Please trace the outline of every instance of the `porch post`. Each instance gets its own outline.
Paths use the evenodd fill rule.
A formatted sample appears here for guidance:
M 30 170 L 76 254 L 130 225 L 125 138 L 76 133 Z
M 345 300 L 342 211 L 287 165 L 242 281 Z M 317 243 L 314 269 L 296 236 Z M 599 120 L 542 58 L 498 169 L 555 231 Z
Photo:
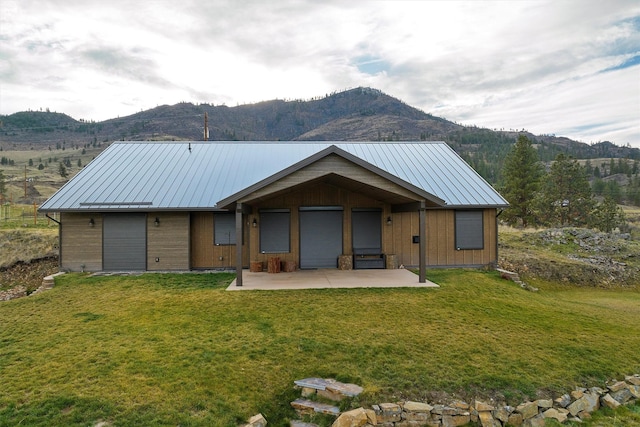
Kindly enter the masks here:
M 243 265 L 242 260 L 243 256 L 242 245 L 243 240 L 242 236 L 243 226 L 243 207 L 241 203 L 237 203 L 236 206 L 235 220 L 236 230 L 236 277 L 236 286 L 242 286 L 242 273 Z
M 425 201 L 421 201 L 419 208 L 419 283 L 426 283 L 426 205 Z

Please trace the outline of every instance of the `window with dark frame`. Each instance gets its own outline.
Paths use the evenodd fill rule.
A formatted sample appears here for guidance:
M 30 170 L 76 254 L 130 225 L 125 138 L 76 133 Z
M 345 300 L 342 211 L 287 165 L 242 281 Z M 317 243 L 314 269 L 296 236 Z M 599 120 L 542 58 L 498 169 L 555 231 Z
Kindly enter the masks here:
M 290 209 L 269 209 L 267 210 L 260 210 L 260 226 L 260 253 L 286 253 L 290 252 Z
M 236 245 L 235 214 L 231 213 L 222 213 L 220 214 L 214 214 L 214 245 Z
M 479 210 L 460 210 L 455 212 L 455 246 L 456 250 L 484 249 L 484 244 L 483 211 Z

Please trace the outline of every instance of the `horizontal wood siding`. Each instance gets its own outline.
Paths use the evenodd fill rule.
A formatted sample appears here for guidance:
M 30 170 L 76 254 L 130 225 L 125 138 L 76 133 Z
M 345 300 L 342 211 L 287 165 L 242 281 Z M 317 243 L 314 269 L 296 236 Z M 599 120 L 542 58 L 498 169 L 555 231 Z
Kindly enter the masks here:
M 481 266 L 496 262 L 496 240 L 495 209 L 483 209 L 484 248 L 475 250 L 455 250 L 455 210 L 427 210 L 426 214 L 427 254 L 426 266 Z M 393 247 L 400 264 L 415 267 L 419 265 L 419 245 L 412 242 L 412 236 L 419 235 L 419 212 L 406 212 L 393 214 Z
M 60 265 L 62 270 L 73 271 L 102 271 L 102 215 L 96 214 L 61 213 L 60 220 L 61 224 L 60 229 Z M 94 223 L 93 228 L 88 224 L 93 217 Z
M 236 245 L 214 245 L 214 214 L 211 212 L 192 212 L 191 217 L 191 268 L 200 269 L 220 269 L 235 268 L 236 252 Z M 249 267 L 249 255 L 246 243 L 248 239 L 247 235 L 249 231 L 250 226 L 245 216 L 244 225 L 243 266 Z
M 296 191 L 268 199 L 253 205 L 253 212 L 247 220 L 250 225 L 255 218 L 259 227 L 250 228 L 250 239 L 251 261 L 267 263 L 268 258 L 277 256 L 283 261 L 292 261 L 299 264 L 300 253 L 299 240 L 300 225 L 299 220 L 299 207 L 338 206 L 343 207 L 343 254 L 352 254 L 352 237 L 351 208 L 382 208 L 382 252 L 389 252 L 392 245 L 391 241 L 393 235 L 391 230 L 387 230 L 386 219 L 390 215 L 390 207 L 381 202 L 346 189 L 323 183 L 315 183 L 303 187 Z M 260 218 L 259 209 L 290 209 L 290 234 L 291 238 L 290 253 L 264 254 L 259 252 L 260 246 L 259 236 Z
M 189 212 L 161 212 L 159 213 L 149 213 L 147 219 L 147 269 L 151 271 L 158 270 L 187 270 L 190 268 L 189 255 Z M 156 227 L 154 223 L 157 217 L 160 225 Z

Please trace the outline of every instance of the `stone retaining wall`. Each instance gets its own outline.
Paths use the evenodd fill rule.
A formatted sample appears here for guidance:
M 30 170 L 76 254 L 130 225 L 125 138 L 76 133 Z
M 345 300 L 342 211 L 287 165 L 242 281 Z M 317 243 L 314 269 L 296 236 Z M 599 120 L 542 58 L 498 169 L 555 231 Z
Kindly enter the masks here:
M 631 404 L 640 400 L 640 374 L 625 377 L 625 381 L 613 381 L 604 387 L 578 388 L 555 399 L 542 399 L 524 402 L 516 406 L 500 405 L 491 405 L 476 399 L 472 404 L 461 401 L 452 401 L 446 404 L 434 404 L 410 401 L 377 404 L 368 409 L 362 407 L 338 414 L 332 427 L 455 427 L 469 424 L 485 427 L 504 427 L 509 426 L 544 427 L 546 418 L 552 418 L 561 423 L 569 421 L 580 422 L 591 417 L 592 413 L 602 407 L 616 408 L 621 405 Z M 359 394 L 358 386 L 347 384 L 350 395 L 335 391 L 343 384 L 334 387 L 336 380 L 306 379 L 296 382 L 297 386 L 302 388 L 303 397 L 313 398 L 313 393 L 330 390 L 330 400 L 337 400 L 341 394 L 345 397 Z M 309 411 L 323 412 L 322 408 L 332 406 L 325 404 L 319 404 L 320 409 L 314 408 L 313 401 L 298 399 L 291 405 L 298 410 L 301 416 Z M 247 427 L 266 427 L 267 421 L 260 413 L 248 421 Z M 290 427 L 318 427 L 313 424 L 300 421 L 290 421 Z

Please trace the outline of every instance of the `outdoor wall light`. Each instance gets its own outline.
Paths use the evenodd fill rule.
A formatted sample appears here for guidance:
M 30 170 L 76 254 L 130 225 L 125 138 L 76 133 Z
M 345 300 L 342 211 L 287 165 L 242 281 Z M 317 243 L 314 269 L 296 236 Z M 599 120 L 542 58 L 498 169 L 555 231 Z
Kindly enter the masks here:
M 93 228 L 95 226 L 95 222 L 93 218 L 90 218 L 89 222 L 89 226 Z
M 159 227 L 160 221 L 158 217 L 156 217 L 154 222 L 154 226 L 157 227 Z
M 257 219 L 254 218 L 252 222 L 252 227 L 255 228 L 257 227 L 258 223 L 257 224 Z
M 390 215 L 387 219 L 386 223 L 388 224 L 386 225 L 391 225 L 392 223 L 392 219 Z

